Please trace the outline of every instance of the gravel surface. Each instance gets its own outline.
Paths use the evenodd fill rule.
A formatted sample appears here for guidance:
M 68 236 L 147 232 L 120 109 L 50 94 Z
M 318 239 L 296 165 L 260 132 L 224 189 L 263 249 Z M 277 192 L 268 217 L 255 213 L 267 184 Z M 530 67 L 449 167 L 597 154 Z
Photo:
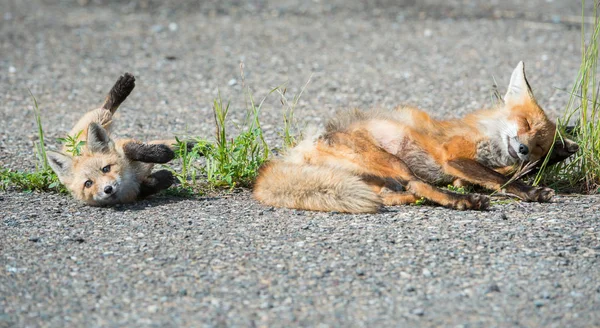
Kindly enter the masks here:
M 228 195 L 188 199 L 160 196 L 131 205 L 99 209 L 79 204 L 66 195 L 0 192 L 0 326 L 324 326 L 591 327 L 600 325 L 600 196 L 559 196 L 550 204 L 518 203 L 496 204 L 487 212 L 458 212 L 435 207 L 413 206 L 395 207 L 376 215 L 348 215 L 267 208 L 255 203 L 246 190 Z M 177 1 L 177 5 L 155 0 L 121 1 L 27 1 L 9 0 L 0 2 L 0 166 L 30 171 L 36 166 L 31 146 L 36 133 L 29 88 L 39 101 L 50 149 L 58 147 L 57 142 L 84 111 L 97 106 L 118 76 L 127 70 L 137 76 L 137 87 L 120 109 L 115 127 L 117 135 L 144 139 L 186 134 L 209 136 L 213 131 L 211 104 L 218 92 L 231 103 L 233 120 L 244 116 L 244 86 L 250 86 L 256 100 L 264 98 L 273 87 L 286 83 L 291 98 L 310 79 L 296 112 L 303 124 L 321 124 L 334 110 L 352 107 L 389 107 L 407 102 L 421 107 L 438 117 L 458 116 L 489 104 L 494 77 L 503 92 L 515 63 L 525 60 L 529 80 L 540 103 L 554 118 L 564 110 L 570 88 L 580 61 L 580 7 L 577 1 L 478 1 L 359 1 Z M 281 123 L 281 106 L 277 97 L 269 95 L 262 112 L 268 140 L 276 141 Z M 244 63 L 244 80 L 240 76 L 240 61 Z

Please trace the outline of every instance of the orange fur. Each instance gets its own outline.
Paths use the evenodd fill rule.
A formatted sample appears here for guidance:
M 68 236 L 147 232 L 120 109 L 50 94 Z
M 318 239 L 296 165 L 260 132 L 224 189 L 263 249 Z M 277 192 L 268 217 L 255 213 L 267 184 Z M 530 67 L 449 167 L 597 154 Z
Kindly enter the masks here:
M 136 200 L 140 190 L 140 185 L 151 173 L 154 165 L 151 163 L 146 163 L 128 160 L 123 153 L 123 146 L 130 142 L 136 142 L 132 140 L 121 139 L 117 141 L 111 151 L 103 153 L 92 153 L 88 151 L 84 151 L 80 156 L 73 156 L 71 167 L 69 172 L 60 174 L 61 181 L 67 188 L 75 198 L 91 205 L 101 205 L 115 203 L 128 203 Z M 114 186 L 119 192 L 114 194 L 114 196 L 107 199 L 101 198 L 99 200 L 98 195 L 104 195 L 104 188 L 109 185 Z M 103 172 L 102 169 L 108 167 L 108 172 Z M 85 185 L 88 181 L 92 182 L 89 186 Z
M 353 111 L 341 114 L 328 123 L 325 132 L 306 139 L 279 159 L 272 160 L 261 169 L 254 188 L 254 195 L 262 203 L 275 206 L 313 210 L 349 212 L 373 212 L 383 205 L 394 205 L 408 203 L 423 197 L 441 205 L 457 209 L 486 209 L 490 204 L 488 196 L 473 194 L 462 195 L 437 188 L 435 185 L 458 184 L 477 184 L 493 190 L 504 190 L 528 201 L 549 201 L 554 194 L 551 189 L 528 186 L 519 181 L 509 184 L 506 175 L 510 168 L 520 163 L 537 161 L 549 152 L 556 128 L 536 102 L 526 81 L 523 64 L 519 63 L 512 75 L 504 104 L 492 109 L 482 110 L 470 114 L 461 119 L 435 120 L 426 113 L 413 107 L 400 107 L 393 111 Z

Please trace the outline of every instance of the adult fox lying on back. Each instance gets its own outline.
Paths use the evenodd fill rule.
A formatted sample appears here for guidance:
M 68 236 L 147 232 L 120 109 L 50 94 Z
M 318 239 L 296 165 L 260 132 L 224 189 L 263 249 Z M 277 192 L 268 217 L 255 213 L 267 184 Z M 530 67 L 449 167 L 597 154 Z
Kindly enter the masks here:
M 552 146 L 556 127 L 536 102 L 525 76 L 524 66 L 521 61 L 513 72 L 503 104 L 496 108 L 474 112 L 461 119 L 435 120 L 416 108 L 400 107 L 393 111 L 381 112 L 373 111 L 363 112 L 357 110 L 339 115 L 329 123 L 323 133 L 306 138 L 281 158 L 272 160 L 261 168 L 254 189 L 254 196 L 265 205 L 311 210 L 348 212 L 352 213 L 375 212 L 383 205 L 394 205 L 411 203 L 422 197 L 441 205 L 456 209 L 486 209 L 490 206 L 489 196 L 477 194 L 459 194 L 433 186 L 465 182 L 479 185 L 491 190 L 503 190 L 526 201 L 547 202 L 553 197 L 554 191 L 550 188 L 529 186 L 519 180 L 510 183 L 506 173 L 519 162 L 534 162 L 544 158 Z M 564 142 L 558 141 L 552 154 L 556 161 L 564 159 L 579 150 L 577 144 L 565 138 Z

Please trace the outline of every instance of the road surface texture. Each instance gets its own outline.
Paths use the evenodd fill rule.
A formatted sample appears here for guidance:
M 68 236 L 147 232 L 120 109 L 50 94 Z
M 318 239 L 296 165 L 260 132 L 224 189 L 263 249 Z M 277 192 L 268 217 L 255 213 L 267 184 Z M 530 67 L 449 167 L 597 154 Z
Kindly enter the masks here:
M 460 327 L 591 327 L 600 325 L 600 196 L 561 195 L 548 204 L 512 202 L 494 205 L 488 212 L 458 211 L 426 206 L 394 207 L 378 215 L 349 215 L 268 208 L 255 203 L 248 191 L 189 199 L 163 196 L 109 209 L 83 206 L 64 194 L 0 192 L 0 327 L 135 326 L 172 327 L 250 326 L 387 327 L 445 326 Z M 211 105 L 218 92 L 231 104 L 231 118 L 239 121 L 244 115 L 244 86 L 250 86 L 256 100 L 264 98 L 273 87 L 286 83 L 290 99 L 310 80 L 295 112 L 303 125 L 322 124 L 335 110 L 413 104 L 428 110 L 434 117 L 454 117 L 489 104 L 494 78 L 504 92 L 513 67 L 523 59 L 537 99 L 553 118 L 562 115 L 580 63 L 580 2 L 551 0 L 511 1 L 358 1 L 230 0 L 161 2 L 157 0 L 117 1 L 4 0 L 0 4 L 0 164 L 5 167 L 31 171 L 36 166 L 32 146 L 36 133 L 30 89 L 40 103 L 48 147 L 57 149 L 57 142 L 84 111 L 96 107 L 119 75 L 129 71 L 137 77 L 137 88 L 121 107 L 115 125 L 116 135 L 146 139 L 187 134 L 209 137 L 213 132 Z M 262 117 L 267 138 L 277 145 L 281 124 L 281 103 L 274 94 L 266 98 Z M 244 63 L 244 80 L 240 75 L 240 62 Z

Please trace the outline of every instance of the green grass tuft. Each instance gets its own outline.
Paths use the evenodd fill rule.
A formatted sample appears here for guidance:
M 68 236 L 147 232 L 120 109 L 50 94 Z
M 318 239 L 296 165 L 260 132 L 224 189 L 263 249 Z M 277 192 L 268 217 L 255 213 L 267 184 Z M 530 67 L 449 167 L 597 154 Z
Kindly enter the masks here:
M 22 172 L 4 168 L 0 169 L 0 190 L 8 190 L 13 189 L 26 192 L 41 191 L 52 191 L 56 192 L 67 193 L 67 191 L 62 185 L 55 174 L 49 166 L 46 154 L 45 145 L 44 132 L 39 107 L 36 99 L 30 90 L 29 92 L 34 104 L 34 112 L 38 134 L 38 141 L 34 143 L 34 148 L 36 156 L 38 160 L 36 164 L 36 170 L 32 172 Z
M 215 141 L 197 138 L 193 142 L 193 147 L 189 148 L 188 141 L 177 140 L 178 157 L 182 167 L 181 172 L 173 172 L 179 181 L 182 189 L 200 191 L 204 188 L 214 189 L 221 188 L 250 187 L 255 179 L 258 169 L 269 157 L 270 149 L 264 138 L 262 129 L 260 125 L 259 114 L 263 102 L 257 105 L 251 96 L 244 124 L 240 128 L 240 134 L 231 137 L 227 128 L 228 116 L 230 108 L 229 103 L 224 104 L 220 95 L 213 101 L 213 115 L 215 123 Z M 201 175 L 204 179 L 198 179 Z
M 51 191 L 63 193 L 67 193 L 67 190 L 62 185 L 54 172 L 50 169 L 37 170 L 33 172 L 26 172 L 16 171 L 9 169 L 0 169 L 0 189 L 6 191 L 14 188 L 16 190 L 28 192 L 39 191 Z
M 82 151 L 82 147 L 84 147 L 86 143 L 86 141 L 79 140 L 80 137 L 83 132 L 83 129 L 76 134 L 72 136 L 68 135 L 64 138 L 58 138 L 58 141 L 64 144 L 65 144 L 66 150 L 67 152 L 72 154 L 72 156 L 80 156 Z
M 280 101 L 283 107 L 282 113 L 283 121 L 283 130 L 280 134 L 283 141 L 283 148 L 285 149 L 290 148 L 296 145 L 297 139 L 302 137 L 300 130 L 298 127 L 294 113 L 297 105 L 301 97 L 312 78 L 312 74 L 298 94 L 294 96 L 291 102 L 286 97 L 287 88 L 283 87 L 278 87 L 272 90 L 276 92 L 280 95 Z
M 296 133 L 298 129 L 294 116 L 294 112 L 301 96 L 310 81 L 310 78 L 298 94 L 289 102 L 286 96 L 286 88 L 281 86 L 272 89 L 258 104 L 254 99 L 249 87 L 245 89 L 246 106 L 243 123 L 236 128 L 240 132 L 234 136 L 230 135 L 230 131 L 227 127 L 230 123 L 228 119 L 231 109 L 229 103 L 224 103 L 219 92 L 217 97 L 213 102 L 213 117 L 215 125 L 214 139 L 196 138 L 189 140 L 177 139 L 176 154 L 179 159 L 181 168 L 180 173 L 171 168 L 180 185 L 174 193 L 185 196 L 191 193 L 204 193 L 210 190 L 221 189 L 231 189 L 239 187 L 251 187 L 258 173 L 258 169 L 269 158 L 273 148 L 265 141 L 260 119 L 260 113 L 264 103 L 268 96 L 274 93 L 278 93 L 283 107 L 283 127 L 280 134 L 282 143 L 284 149 L 294 146 L 298 137 Z
M 41 118 L 41 114 L 39 108 L 38 103 L 36 99 L 30 90 L 28 90 L 34 104 L 34 113 L 36 121 L 38 131 L 38 135 L 39 141 L 35 142 L 35 146 L 36 154 L 38 158 L 38 162 L 40 165 L 42 170 L 46 171 L 50 169 L 47 158 L 45 144 L 44 133 Z
M 600 185 L 600 106 L 599 91 L 600 85 L 597 80 L 598 48 L 600 29 L 600 18 L 598 14 L 598 2 L 594 3 L 595 22 L 588 43 L 585 39 L 586 33 L 583 8 L 586 2 L 582 1 L 582 25 L 581 29 L 582 59 L 576 81 L 570 93 L 570 97 L 564 117 L 558 120 L 558 127 L 555 141 L 566 136 L 567 124 L 576 122 L 569 138 L 575 141 L 580 147 L 579 151 L 568 160 L 551 167 L 543 165 L 535 180 L 536 184 L 541 183 L 560 191 L 591 193 L 598 193 Z

